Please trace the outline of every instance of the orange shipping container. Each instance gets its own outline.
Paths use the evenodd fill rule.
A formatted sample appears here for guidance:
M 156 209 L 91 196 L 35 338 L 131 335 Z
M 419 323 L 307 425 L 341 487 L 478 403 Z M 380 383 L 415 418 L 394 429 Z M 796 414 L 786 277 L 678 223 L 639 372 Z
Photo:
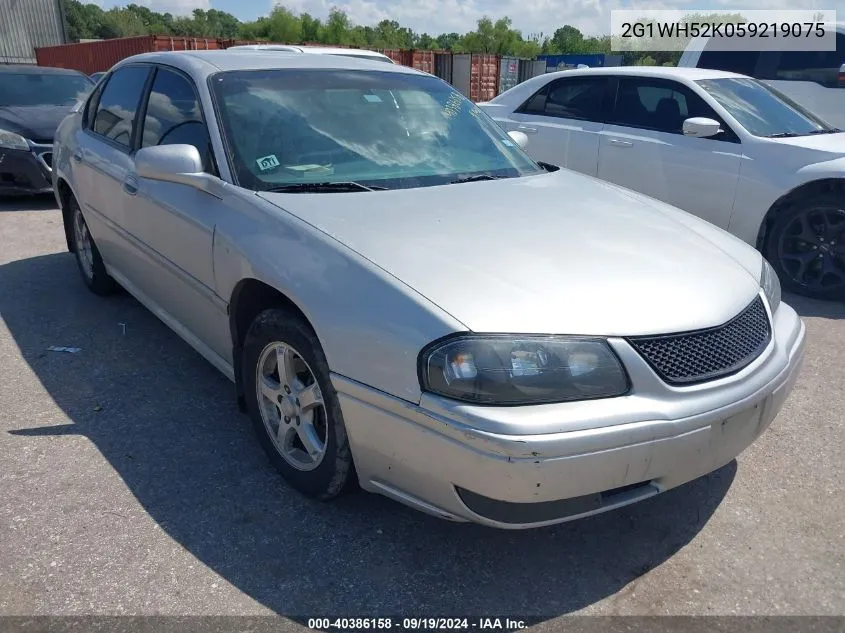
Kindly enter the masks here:
M 216 50 L 222 48 L 219 40 L 215 38 L 179 37 L 149 35 L 136 37 L 122 38 L 38 48 L 35 49 L 38 66 L 48 66 L 72 69 L 88 74 L 106 71 L 118 62 L 133 55 L 150 52 L 190 50 Z
M 430 50 L 401 50 L 401 64 L 412 67 L 416 69 L 430 74 L 434 74 L 435 64 L 435 52 Z
M 472 101 L 477 103 L 491 100 L 496 96 L 498 91 L 500 58 L 496 55 L 490 54 L 454 54 L 452 60 L 452 85 Z

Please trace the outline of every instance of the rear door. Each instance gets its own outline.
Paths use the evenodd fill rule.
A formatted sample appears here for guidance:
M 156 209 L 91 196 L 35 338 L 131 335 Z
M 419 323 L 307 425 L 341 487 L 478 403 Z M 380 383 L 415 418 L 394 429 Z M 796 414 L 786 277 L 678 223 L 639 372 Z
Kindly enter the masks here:
M 151 68 L 147 65 L 130 65 L 116 70 L 98 90 L 89 103 L 83 119 L 83 125 L 77 133 L 76 148 L 72 157 L 75 167 L 77 195 L 90 230 L 107 265 L 115 267 L 127 277 L 136 274 L 136 260 L 126 230 L 126 198 L 125 182 L 132 165 L 131 153 L 136 129 L 136 119 L 139 105 Z
M 619 78 L 614 106 L 601 133 L 598 177 L 676 206 L 724 228 L 729 224 L 739 178 L 741 151 L 739 140 L 730 128 L 703 99 L 684 84 L 672 80 L 644 77 L 624 76 Z M 688 117 L 706 117 L 719 121 L 724 132 L 712 138 L 693 138 L 682 135 L 682 123 Z
M 602 129 L 610 82 L 609 77 L 602 75 L 578 75 L 552 80 L 533 95 L 511 115 L 512 122 L 507 128 L 525 132 L 529 137 L 527 151 L 534 159 L 553 164 L 593 176 L 597 174 L 598 164 L 599 134 Z

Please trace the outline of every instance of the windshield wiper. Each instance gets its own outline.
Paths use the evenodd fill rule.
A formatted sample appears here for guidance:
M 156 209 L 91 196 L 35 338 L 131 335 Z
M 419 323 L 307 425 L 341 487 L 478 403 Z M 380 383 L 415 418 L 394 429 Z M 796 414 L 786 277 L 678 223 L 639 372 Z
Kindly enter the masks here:
M 767 135 L 767 138 L 788 138 L 801 136 L 799 134 L 791 132 L 783 132 Z
M 502 177 L 489 174 L 480 174 L 478 175 L 472 176 L 451 181 L 450 184 L 457 184 L 480 181 L 490 180 L 494 180 L 502 178 Z
M 283 193 L 308 193 L 341 192 L 378 191 L 387 189 L 384 187 L 368 186 L 357 182 L 350 181 L 346 182 L 301 183 L 293 183 L 274 187 L 266 189 L 265 191 Z
M 815 130 L 808 133 L 808 134 L 812 135 L 825 134 L 840 133 L 843 131 L 835 127 L 827 129 Z

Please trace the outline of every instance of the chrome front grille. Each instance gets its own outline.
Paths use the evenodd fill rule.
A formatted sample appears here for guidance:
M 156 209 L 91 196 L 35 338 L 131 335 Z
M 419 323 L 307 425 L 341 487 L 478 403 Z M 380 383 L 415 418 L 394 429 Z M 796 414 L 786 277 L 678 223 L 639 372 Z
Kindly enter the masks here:
M 687 385 L 716 379 L 736 373 L 754 361 L 765 349 L 771 338 L 771 329 L 768 316 L 762 300 L 759 296 L 735 318 L 720 326 L 684 333 L 627 338 L 627 340 L 665 382 L 672 384 Z

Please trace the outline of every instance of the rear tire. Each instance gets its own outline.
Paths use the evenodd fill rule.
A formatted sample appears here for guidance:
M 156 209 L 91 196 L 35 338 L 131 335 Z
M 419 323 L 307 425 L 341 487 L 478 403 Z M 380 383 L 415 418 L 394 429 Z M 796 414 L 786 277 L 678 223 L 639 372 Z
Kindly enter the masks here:
M 845 300 L 845 196 L 841 194 L 823 193 L 809 196 L 785 209 L 778 217 L 772 226 L 766 245 L 766 256 L 778 275 L 784 289 L 800 295 L 816 299 L 829 300 Z
M 78 203 L 73 196 L 69 196 L 68 201 L 71 223 L 71 228 L 75 258 L 84 283 L 93 293 L 102 296 L 113 294 L 118 290 L 118 285 L 107 273 L 103 262 L 80 208 Z
M 247 407 L 259 442 L 273 464 L 288 484 L 306 496 L 322 500 L 329 500 L 350 489 L 356 481 L 351 451 L 337 395 L 331 382 L 327 362 L 319 341 L 309 326 L 298 316 L 282 309 L 270 309 L 259 314 L 248 330 L 243 347 L 241 373 Z

